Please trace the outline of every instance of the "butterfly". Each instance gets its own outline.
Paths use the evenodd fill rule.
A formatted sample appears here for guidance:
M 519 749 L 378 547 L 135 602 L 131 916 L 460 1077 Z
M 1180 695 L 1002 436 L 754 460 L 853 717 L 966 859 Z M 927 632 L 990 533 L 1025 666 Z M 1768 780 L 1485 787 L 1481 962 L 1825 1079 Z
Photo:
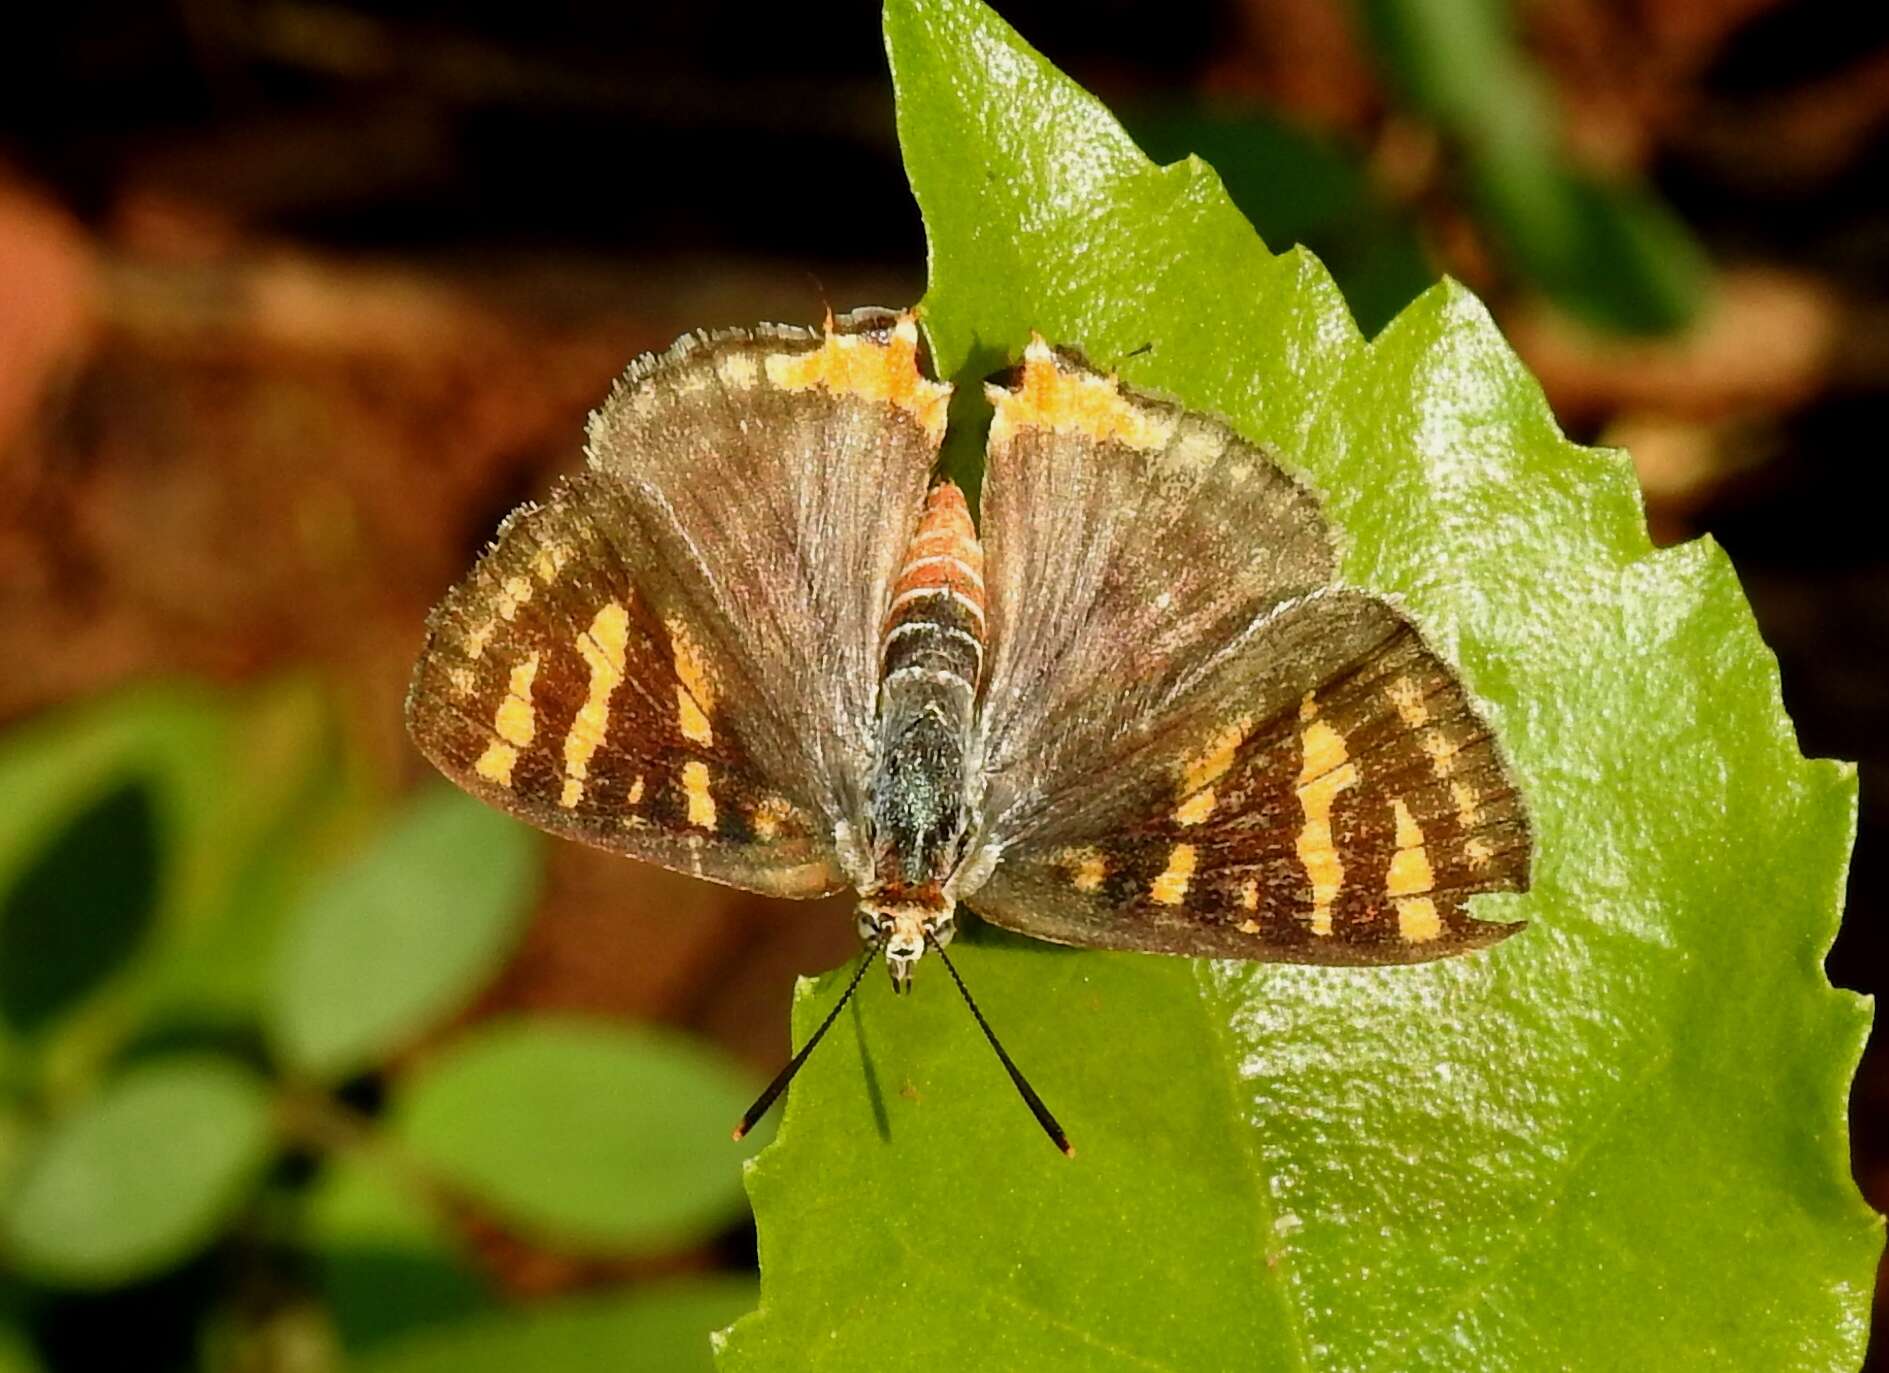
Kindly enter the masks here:
M 493 544 L 432 614 L 406 706 L 409 729 L 422 753 L 471 794 L 554 834 L 753 892 L 805 898 L 853 888 L 865 953 L 842 999 L 736 1130 L 737 1138 L 774 1101 L 880 954 L 900 992 L 928 951 L 942 960 L 1041 1126 L 1066 1153 L 1069 1140 L 1003 1050 L 946 955 L 960 905 L 1001 927 L 1064 945 L 1315 964 L 1402 964 L 1477 951 L 1522 928 L 1473 918 L 1472 894 L 1527 889 L 1532 845 L 1526 807 L 1501 748 L 1457 675 L 1393 603 L 1338 582 L 1334 534 L 1309 487 L 1221 420 L 1135 389 L 1035 336 L 1014 369 L 986 384 L 992 413 L 978 520 L 956 483 L 934 475 L 952 388 L 927 376 L 915 314 L 862 309 L 812 330 L 774 325 L 693 335 L 632 365 L 590 422 L 587 470 L 505 519 Z

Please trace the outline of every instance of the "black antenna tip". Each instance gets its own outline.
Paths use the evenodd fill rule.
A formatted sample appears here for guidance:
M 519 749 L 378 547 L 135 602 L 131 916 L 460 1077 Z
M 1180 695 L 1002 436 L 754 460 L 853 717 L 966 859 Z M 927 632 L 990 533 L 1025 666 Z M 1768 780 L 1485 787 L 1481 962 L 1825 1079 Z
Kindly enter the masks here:
M 1073 1158 L 1075 1151 L 1059 1123 L 1014 1063 L 994 1033 L 944 949 L 943 944 L 928 927 L 925 936 L 954 981 L 974 1019 L 988 1041 L 1027 1107 L 1048 1139 L 1067 1157 Z
M 731 1133 L 734 1141 L 741 1141 L 784 1091 L 833 1024 L 858 987 L 873 957 L 882 945 L 883 940 L 875 939 L 865 949 L 859 964 L 841 997 L 827 1014 L 809 1040 L 790 1060 L 749 1109 Z

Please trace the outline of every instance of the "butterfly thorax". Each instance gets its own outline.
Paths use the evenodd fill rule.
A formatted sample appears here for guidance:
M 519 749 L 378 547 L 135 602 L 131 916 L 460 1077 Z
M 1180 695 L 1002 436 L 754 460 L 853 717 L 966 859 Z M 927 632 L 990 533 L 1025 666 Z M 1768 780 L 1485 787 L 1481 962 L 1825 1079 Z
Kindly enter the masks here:
M 862 933 L 883 938 L 896 985 L 901 985 L 924 948 L 924 930 L 948 938 L 952 907 L 945 883 L 961 859 L 968 828 L 965 758 L 984 653 L 983 555 L 963 495 L 954 484 L 943 480 L 932 487 L 893 588 L 881 640 L 877 746 L 870 794 L 874 888 L 861 894 Z

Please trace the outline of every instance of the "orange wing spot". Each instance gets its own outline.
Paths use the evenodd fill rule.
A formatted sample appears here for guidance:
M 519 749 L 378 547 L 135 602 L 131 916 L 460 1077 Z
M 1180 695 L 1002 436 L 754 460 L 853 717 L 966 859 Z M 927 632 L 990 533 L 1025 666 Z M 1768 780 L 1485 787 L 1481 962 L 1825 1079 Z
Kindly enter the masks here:
M 1021 379 L 1015 390 L 993 385 L 986 390 L 995 408 L 989 442 L 995 447 L 1007 443 L 1017 429 L 1043 429 L 1080 434 L 1096 440 L 1118 442 L 1141 451 L 1165 448 L 1174 433 L 1175 420 L 1122 394 L 1116 378 L 1068 369 L 1039 335 L 1034 335 L 1024 354 Z
M 1396 849 L 1389 864 L 1386 893 L 1393 898 L 1414 896 L 1430 891 L 1434 885 L 1434 874 L 1427 852 L 1422 831 L 1402 798 L 1395 798 L 1393 804 Z
M 1434 901 L 1426 896 L 1400 899 L 1396 903 L 1400 937 L 1409 943 L 1421 943 L 1436 939 L 1442 933 L 1442 920 Z
M 688 761 L 683 767 L 681 777 L 689 824 L 704 830 L 714 830 L 717 823 L 717 807 L 710 788 L 710 774 L 706 765 L 699 761 Z
M 766 359 L 767 376 L 773 384 L 791 392 L 818 388 L 878 403 L 888 403 L 912 415 L 935 445 L 943 436 L 951 387 L 924 377 L 917 363 L 918 335 L 914 316 L 909 312 L 900 315 L 888 339 L 882 342 L 865 335 L 833 334 L 831 318 L 819 349 L 803 354 L 774 354 Z
M 1303 787 L 1348 761 L 1348 753 L 1342 734 L 1323 721 L 1312 721 L 1302 731 L 1303 763 L 1299 784 Z
M 1210 740 L 1183 764 L 1182 791 L 1185 796 L 1215 782 L 1230 770 L 1252 726 L 1251 718 L 1243 717 L 1228 726 Z
M 1431 728 L 1420 735 L 1420 746 L 1430 761 L 1436 776 L 1446 777 L 1453 771 L 1455 758 L 1460 749 L 1460 744 L 1447 736 L 1441 729 Z
M 795 818 L 795 810 L 791 803 L 778 796 L 768 796 L 755 804 L 751 813 L 751 824 L 757 838 L 765 842 L 771 842 L 779 836 L 783 827 Z
M 509 622 L 514 618 L 519 608 L 530 600 L 534 591 L 533 583 L 529 579 L 514 575 L 506 580 L 497 598 L 497 610 L 500 618 Z
M 1098 848 L 1086 847 L 1065 852 L 1063 862 L 1073 884 L 1079 891 L 1092 892 L 1100 889 L 1107 875 L 1107 860 Z
M 1479 825 L 1481 817 L 1478 797 L 1473 787 L 1459 780 L 1451 783 L 1451 793 L 1460 824 L 1466 829 L 1474 829 Z
M 1358 782 L 1357 765 L 1349 760 L 1342 736 L 1325 722 L 1313 720 L 1302 731 L 1303 761 L 1297 791 L 1305 820 L 1294 845 L 1313 892 L 1312 933 L 1322 937 L 1332 934 L 1332 907 L 1343 884 L 1345 867 L 1336 849 L 1331 824 L 1332 809 L 1338 793 Z M 1304 710 L 1315 713 L 1308 695 Z
M 1194 845 L 1177 843 L 1171 851 L 1167 868 L 1154 879 L 1149 896 L 1154 903 L 1165 905 L 1180 905 L 1184 900 L 1196 868 L 1197 851 Z
M 473 769 L 481 776 L 501 786 L 510 787 L 512 772 L 517 762 L 517 751 L 509 745 L 497 740 L 490 742 L 475 764 Z
M 1400 717 L 1409 728 L 1418 729 L 1428 723 L 1430 717 L 1422 688 L 1419 683 L 1407 677 L 1399 677 L 1388 687 L 1388 693 Z
M 712 746 L 714 739 L 712 721 L 717 695 L 707 659 L 684 621 L 677 617 L 667 617 L 665 622 L 671 641 L 676 682 L 678 727 L 685 739 L 704 746 Z
M 1188 827 L 1198 825 L 1210 817 L 1217 803 L 1217 797 L 1212 787 L 1205 787 L 1176 807 L 1172 817 L 1177 825 Z
M 628 625 L 628 612 L 620 602 L 610 601 L 596 613 L 587 629 L 576 636 L 575 647 L 591 671 L 586 699 L 568 729 L 563 746 L 566 779 L 559 803 L 563 808 L 574 808 L 583 798 L 591 758 L 604 742 L 609 724 L 609 701 L 625 675 Z
M 507 693 L 495 711 L 494 730 L 506 742 L 521 748 L 529 744 L 535 734 L 535 711 L 532 701 L 532 689 L 540 661 L 540 654 L 533 652 L 513 668 L 510 674 Z
M 474 772 L 499 786 L 509 787 L 520 750 L 530 745 L 535 733 L 535 711 L 532 701 L 532 690 L 540 659 L 538 653 L 532 653 L 511 669 L 507 693 L 494 712 L 493 730 L 500 737 L 490 742 L 474 765 Z

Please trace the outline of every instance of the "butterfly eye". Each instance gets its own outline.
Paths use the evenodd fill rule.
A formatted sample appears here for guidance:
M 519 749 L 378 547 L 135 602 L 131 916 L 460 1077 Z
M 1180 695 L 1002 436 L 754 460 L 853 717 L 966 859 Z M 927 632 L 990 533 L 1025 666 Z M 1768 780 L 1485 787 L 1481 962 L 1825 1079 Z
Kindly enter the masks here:
M 856 926 L 857 932 L 862 941 L 870 943 L 879 939 L 885 932 L 887 925 L 886 918 L 875 911 L 862 907 L 857 910 Z

